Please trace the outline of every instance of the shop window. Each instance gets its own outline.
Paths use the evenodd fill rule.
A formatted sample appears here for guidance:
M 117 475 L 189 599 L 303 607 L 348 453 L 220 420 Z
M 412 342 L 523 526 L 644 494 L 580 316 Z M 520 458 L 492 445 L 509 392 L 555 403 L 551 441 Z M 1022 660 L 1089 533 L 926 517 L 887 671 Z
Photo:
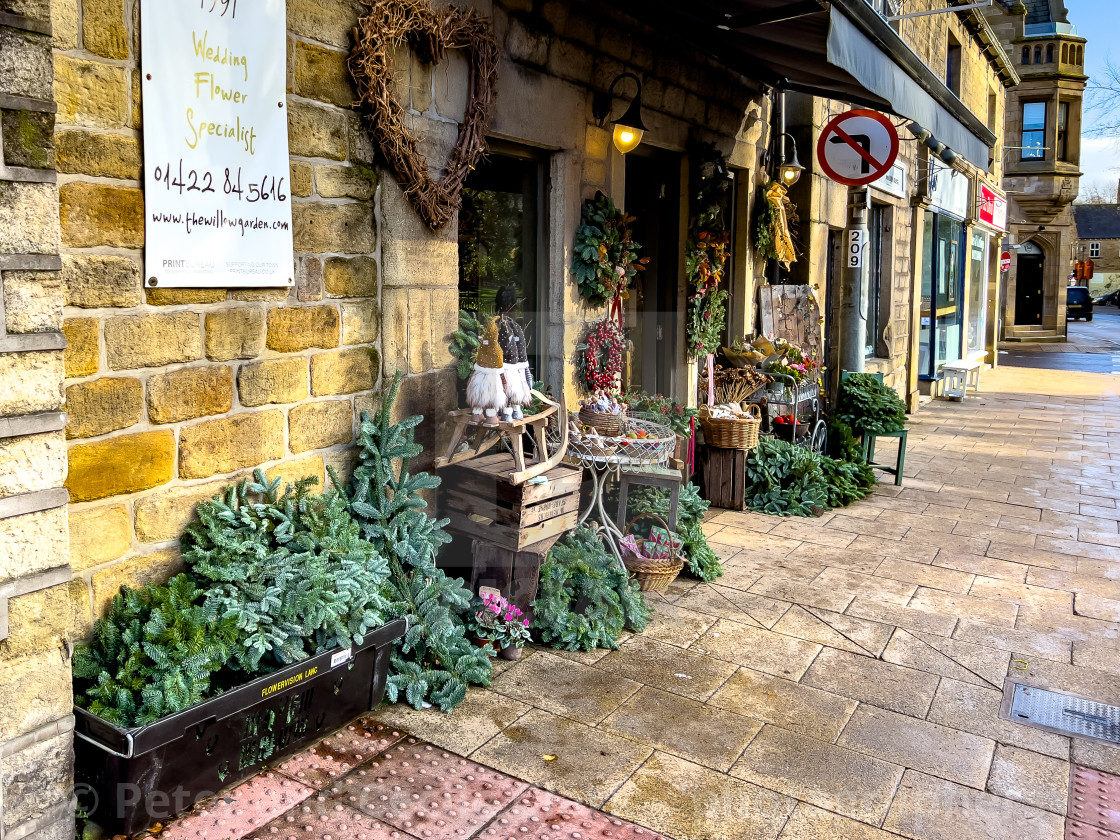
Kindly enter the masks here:
M 868 246 L 869 280 L 863 305 L 866 318 L 866 337 L 865 354 L 869 359 L 878 355 L 879 343 L 878 339 L 881 329 L 880 305 L 884 273 L 890 274 L 884 271 L 884 235 L 886 228 L 886 206 L 876 204 L 871 207 L 869 222 L 869 242 Z
M 961 86 L 961 58 L 962 54 L 961 45 L 950 32 L 948 38 L 946 68 L 946 84 L 955 95 L 960 96 Z
M 964 324 L 962 308 L 964 261 L 964 227 L 960 220 L 947 215 L 926 211 L 923 229 L 923 255 L 919 339 L 919 374 L 924 379 L 937 378 L 943 365 L 961 357 Z
M 999 102 L 997 94 L 990 90 L 988 98 L 987 121 L 987 127 L 995 132 L 997 125 L 999 110 L 998 104 Z
M 1054 59 L 1054 46 L 1050 43 L 1046 48 L 1046 63 L 1048 64 L 1053 63 Z
M 529 342 L 528 355 L 534 375 L 543 376 L 544 342 L 542 313 L 547 305 L 547 273 L 542 266 L 543 254 L 545 161 L 511 149 L 492 152 L 472 173 L 463 188 L 458 223 L 459 279 L 459 307 L 485 315 L 509 313 L 523 325 Z
M 1067 101 L 1060 101 L 1058 105 L 1057 131 L 1056 134 L 1056 159 L 1060 161 L 1069 161 L 1068 153 L 1069 151 L 1068 144 L 1068 131 L 1070 103 Z
M 1099 258 L 1101 253 L 1101 242 L 1091 242 L 1089 245 L 1089 254 L 1090 258 Z
M 968 321 L 966 354 L 970 355 L 986 349 L 986 317 L 988 282 L 988 235 L 974 230 L 971 236 L 970 259 L 971 260 L 968 293 Z
M 1026 160 L 1042 160 L 1045 156 L 1045 134 L 1047 110 L 1046 102 L 1027 102 L 1022 105 L 1021 159 Z

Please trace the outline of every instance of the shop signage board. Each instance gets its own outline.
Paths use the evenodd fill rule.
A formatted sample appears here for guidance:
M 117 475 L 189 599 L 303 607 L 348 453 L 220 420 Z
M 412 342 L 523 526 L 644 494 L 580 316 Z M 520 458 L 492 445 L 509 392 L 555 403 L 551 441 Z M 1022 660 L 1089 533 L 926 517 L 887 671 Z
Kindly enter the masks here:
M 954 169 L 933 164 L 935 171 L 931 179 L 930 198 L 930 208 L 951 214 L 961 220 L 968 218 L 972 179 Z
M 833 118 L 822 131 L 817 146 L 818 161 L 826 175 L 836 182 L 850 186 L 858 186 L 870 184 L 884 177 L 889 172 L 897 157 L 899 141 L 895 127 L 886 116 L 868 109 L 856 109 Z
M 907 168 L 905 163 L 901 161 L 896 161 L 884 175 L 877 180 L 871 183 L 871 187 L 892 196 L 899 198 L 906 198 L 908 186 L 907 177 Z
M 288 149 L 286 86 L 286 13 L 284 0 L 142 0 L 141 22 L 145 176 L 146 285 L 150 287 L 254 287 L 291 285 L 294 263 Z
M 983 223 L 1002 232 L 1007 230 L 1007 202 L 1006 197 L 981 180 L 979 184 L 978 220 Z

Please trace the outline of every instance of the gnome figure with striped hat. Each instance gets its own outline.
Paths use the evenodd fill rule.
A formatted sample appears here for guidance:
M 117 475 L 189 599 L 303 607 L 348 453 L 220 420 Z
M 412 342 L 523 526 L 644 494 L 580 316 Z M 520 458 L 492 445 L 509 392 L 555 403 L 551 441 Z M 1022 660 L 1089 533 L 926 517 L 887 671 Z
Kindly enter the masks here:
M 511 316 L 503 315 L 499 321 L 498 334 L 503 356 L 503 377 L 508 406 L 503 413 L 503 418 L 520 420 L 524 418 L 522 406 L 530 403 L 532 399 L 526 373 L 528 366 L 525 335 L 520 325 Z
M 507 407 L 507 400 L 505 386 L 503 382 L 503 356 L 498 337 L 498 319 L 494 317 L 485 328 L 477 354 L 474 368 L 467 385 L 466 399 L 475 417 L 485 415 L 485 425 L 498 425 L 497 415 Z

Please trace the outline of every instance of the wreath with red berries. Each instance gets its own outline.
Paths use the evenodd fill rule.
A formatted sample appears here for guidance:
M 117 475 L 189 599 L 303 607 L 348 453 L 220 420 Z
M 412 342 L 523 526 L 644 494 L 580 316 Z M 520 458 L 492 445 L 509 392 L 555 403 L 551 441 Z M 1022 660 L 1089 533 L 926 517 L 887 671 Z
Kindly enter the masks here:
M 620 389 L 625 343 L 625 337 L 616 320 L 608 317 L 591 325 L 581 347 L 582 354 L 581 378 L 586 387 L 592 392 L 602 390 L 616 392 Z

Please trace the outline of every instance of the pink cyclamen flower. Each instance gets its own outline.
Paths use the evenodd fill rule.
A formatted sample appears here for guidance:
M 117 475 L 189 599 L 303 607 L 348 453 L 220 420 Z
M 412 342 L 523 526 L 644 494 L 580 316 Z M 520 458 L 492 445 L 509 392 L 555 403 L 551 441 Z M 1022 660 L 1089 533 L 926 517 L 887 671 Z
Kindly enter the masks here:
M 530 623 L 528 619 L 525 619 L 523 622 L 524 626 L 527 627 L 528 627 Z

